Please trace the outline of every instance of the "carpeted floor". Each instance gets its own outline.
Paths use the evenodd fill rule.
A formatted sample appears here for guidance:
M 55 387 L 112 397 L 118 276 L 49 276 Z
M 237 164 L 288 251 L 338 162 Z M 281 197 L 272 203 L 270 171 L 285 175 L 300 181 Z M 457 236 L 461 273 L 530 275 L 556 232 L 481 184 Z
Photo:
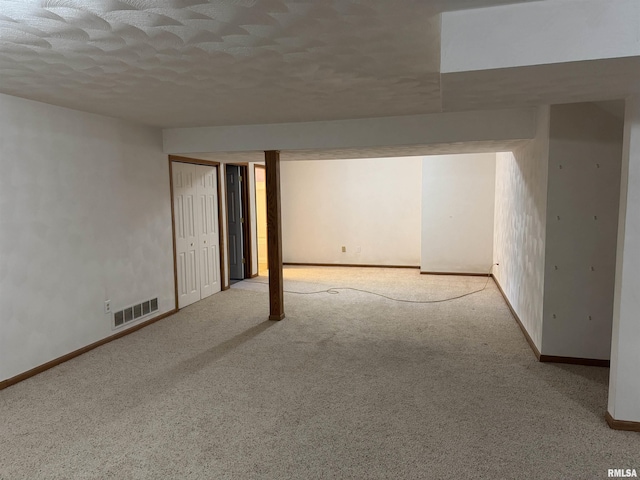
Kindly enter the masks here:
M 266 278 L 245 282 L 184 309 L 180 313 L 0 392 L 0 479 L 343 479 L 605 479 L 609 468 L 640 468 L 640 434 L 609 430 L 603 418 L 606 409 L 608 369 L 537 363 L 493 282 L 484 291 L 455 301 L 431 304 L 400 303 L 354 291 L 313 295 L 285 294 L 287 319 L 269 323 Z M 338 286 L 356 287 L 407 299 L 440 299 L 483 288 L 485 278 L 419 275 L 416 270 L 298 267 L 285 269 L 286 289 L 307 292 Z

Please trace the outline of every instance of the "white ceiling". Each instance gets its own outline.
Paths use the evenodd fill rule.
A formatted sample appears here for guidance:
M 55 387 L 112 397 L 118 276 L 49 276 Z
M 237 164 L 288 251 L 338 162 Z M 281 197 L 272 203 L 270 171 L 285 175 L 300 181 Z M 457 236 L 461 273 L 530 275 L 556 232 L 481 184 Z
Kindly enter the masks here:
M 0 0 L 0 92 L 162 127 L 234 125 L 405 115 L 442 111 L 439 74 L 440 26 L 438 15 L 441 11 L 534 0 L 101 0 Z

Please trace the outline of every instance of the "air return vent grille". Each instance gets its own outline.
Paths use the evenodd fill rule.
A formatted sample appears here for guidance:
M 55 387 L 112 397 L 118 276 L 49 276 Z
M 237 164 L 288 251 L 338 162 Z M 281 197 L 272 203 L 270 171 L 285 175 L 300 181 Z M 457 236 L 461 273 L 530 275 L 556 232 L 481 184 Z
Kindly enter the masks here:
M 135 320 L 137 320 L 150 314 L 158 310 L 158 298 L 154 298 L 138 304 L 136 304 L 114 313 L 114 327 L 120 327 L 125 324 Z

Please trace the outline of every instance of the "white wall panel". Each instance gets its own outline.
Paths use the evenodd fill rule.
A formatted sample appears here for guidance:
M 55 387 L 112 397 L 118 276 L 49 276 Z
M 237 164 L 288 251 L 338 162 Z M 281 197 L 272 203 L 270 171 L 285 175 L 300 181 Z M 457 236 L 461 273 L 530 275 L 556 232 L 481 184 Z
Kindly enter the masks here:
M 7 96 L 0 95 L 0 336 L 0 380 L 11 377 L 112 334 L 112 317 L 104 313 L 104 301 L 110 298 L 113 311 L 158 295 L 160 315 L 174 308 L 172 244 L 168 162 L 162 148 L 160 131 L 116 120 Z
M 422 227 L 421 270 L 425 272 L 490 273 L 493 260 L 493 246 L 495 190 L 496 154 L 476 154 L 433 156 L 424 157 L 422 165 Z
M 623 118 L 595 103 L 580 103 L 551 106 L 547 214 L 543 346 L 542 353 L 546 355 L 596 359 L 609 359 L 610 353 L 620 187 L 620 173 L 622 154 Z
M 613 322 L 613 327 L 609 391 L 608 412 L 617 420 L 640 422 L 640 377 L 637 372 L 640 361 L 640 323 L 637 316 L 640 311 L 640 236 L 640 150 L 640 97 L 627 99 L 626 107 L 622 165 L 620 208 Z
M 421 157 L 405 158 L 281 162 L 281 175 L 283 262 L 349 264 L 402 265 L 418 266 L 420 262 Z M 340 252 L 343 245 L 348 250 L 344 253 Z
M 494 269 L 494 275 L 504 290 L 506 295 L 538 349 L 542 347 L 542 335 L 546 224 L 549 131 L 549 107 L 540 107 L 538 115 L 537 132 L 536 138 L 527 145 L 512 152 L 497 154 L 494 245 L 494 262 L 499 263 Z

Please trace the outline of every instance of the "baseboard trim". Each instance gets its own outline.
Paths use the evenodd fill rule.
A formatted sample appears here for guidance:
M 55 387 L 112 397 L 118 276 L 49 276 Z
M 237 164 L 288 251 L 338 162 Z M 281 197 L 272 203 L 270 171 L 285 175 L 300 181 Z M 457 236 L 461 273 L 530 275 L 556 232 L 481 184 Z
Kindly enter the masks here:
M 640 432 L 640 422 L 626 421 L 617 420 L 613 418 L 611 414 L 607 411 L 605 415 L 605 419 L 610 428 L 615 430 L 619 430 L 636 432 Z
M 593 359 L 573 357 L 555 356 L 541 354 L 539 360 L 540 362 L 553 363 L 557 363 L 579 365 L 601 367 L 610 368 L 610 360 Z
M 249 277 L 251 278 L 255 278 L 259 276 L 259 273 L 254 273 L 256 274 L 253 274 Z
M 330 267 L 349 267 L 372 268 L 388 268 L 411 269 L 419 269 L 421 266 L 403 265 L 384 265 L 362 264 L 337 264 L 315 263 L 288 262 L 283 262 L 283 266 L 307 266 Z
M 574 357 L 554 356 L 541 354 L 523 324 L 507 297 L 504 291 L 496 278 L 492 275 L 493 280 L 504 299 L 509 309 L 524 335 L 529 345 L 539 362 L 544 363 L 555 363 L 602 367 L 610 367 L 610 360 L 591 359 Z
M 542 355 L 533 341 L 513 307 L 497 279 L 492 275 L 493 280 L 506 303 L 513 317 L 516 321 L 525 337 L 525 338 L 537 359 L 540 361 Z
M 423 275 L 432 275 L 455 276 L 471 276 L 486 277 L 491 274 L 485 273 L 476 273 L 454 272 L 431 272 L 421 271 L 420 274 Z
M 86 346 L 62 356 L 6 380 L 0 381 L 0 391 L 54 367 L 83 354 L 89 351 L 130 334 L 151 324 L 159 321 L 176 313 L 179 309 L 174 309 L 170 311 L 140 323 L 127 329 Z

